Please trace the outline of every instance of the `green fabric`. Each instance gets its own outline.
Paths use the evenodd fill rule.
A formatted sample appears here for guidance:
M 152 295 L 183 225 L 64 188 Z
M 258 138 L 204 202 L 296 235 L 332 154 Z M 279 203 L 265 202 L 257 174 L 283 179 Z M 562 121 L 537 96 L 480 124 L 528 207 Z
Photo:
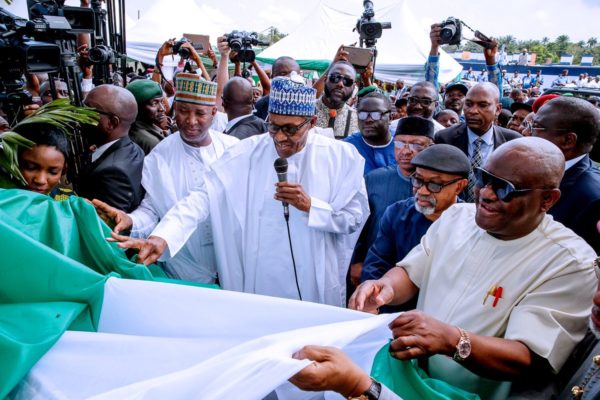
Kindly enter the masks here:
M 162 98 L 163 93 L 160 85 L 156 82 L 151 80 L 143 79 L 139 79 L 135 81 L 128 84 L 125 88 L 133 94 L 139 107 L 142 106 L 147 101 L 158 97 Z
M 415 360 L 398 360 L 392 357 L 389 351 L 389 343 L 379 350 L 374 360 L 371 372 L 372 377 L 386 386 L 404 400 L 478 400 L 479 396 L 465 391 L 448 384 L 442 381 L 430 378 L 425 372 L 418 367 Z
M 8 219 L 13 217 L 4 212 L 3 205 L 0 212 L 0 246 L 2 257 L 0 265 L 0 372 L 0 398 L 4 398 L 29 370 L 54 344 L 66 329 L 96 331 L 102 303 L 104 283 L 108 276 L 104 276 L 71 259 L 39 243 L 22 231 L 25 225 L 14 227 L 9 225 Z
M 329 66 L 332 60 L 296 60 L 302 70 L 309 70 L 316 71 L 321 75 Z M 273 64 L 276 59 L 266 58 L 258 56 L 257 55 L 256 59 L 261 62 L 269 64 Z
M 160 267 L 153 265 L 148 268 L 128 260 L 124 251 L 114 244 L 107 242 L 105 238 L 110 236 L 110 229 L 97 217 L 94 207 L 83 199 L 73 195 L 66 201 L 54 201 L 48 196 L 17 189 L 0 189 L 0 252 L 2 259 L 0 263 L 0 399 L 4 398 L 32 367 L 54 344 L 66 330 L 96 331 L 102 305 L 105 281 L 111 275 L 134 279 L 151 280 L 215 288 L 219 286 L 193 283 L 168 279 Z
M 116 244 L 107 242 L 105 238 L 110 237 L 111 229 L 98 218 L 94 207 L 82 198 L 73 195 L 66 201 L 55 201 L 47 196 L 28 191 L 15 189 L 0 190 L 0 220 L 35 240 L 74 260 L 86 265 L 102 275 L 115 272 L 124 278 L 150 280 L 157 278 L 166 278 L 164 271 L 156 265 L 152 265 L 148 268 L 130 261 L 122 250 Z

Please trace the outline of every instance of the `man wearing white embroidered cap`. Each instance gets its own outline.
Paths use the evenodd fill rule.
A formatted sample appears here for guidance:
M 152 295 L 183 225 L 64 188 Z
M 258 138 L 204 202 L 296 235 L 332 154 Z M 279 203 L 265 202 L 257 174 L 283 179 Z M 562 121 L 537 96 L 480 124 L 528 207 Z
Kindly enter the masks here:
M 211 168 L 205 179 L 205 185 L 182 200 L 170 210 L 146 241 L 115 235 L 123 247 L 141 248 L 138 259 L 147 264 L 178 252 L 201 222 L 210 215 L 216 255 L 219 281 L 224 289 L 304 300 L 340 306 L 345 306 L 345 278 L 356 236 L 351 234 L 360 230 L 368 216 L 368 204 L 363 178 L 364 160 L 353 147 L 315 134 L 315 90 L 305 85 L 300 76 L 273 79 L 269 103 L 268 133 L 247 138 L 231 148 Z M 272 165 L 277 158 L 287 159 L 287 177 L 280 183 Z M 282 207 L 282 202 L 289 202 L 289 235 Z

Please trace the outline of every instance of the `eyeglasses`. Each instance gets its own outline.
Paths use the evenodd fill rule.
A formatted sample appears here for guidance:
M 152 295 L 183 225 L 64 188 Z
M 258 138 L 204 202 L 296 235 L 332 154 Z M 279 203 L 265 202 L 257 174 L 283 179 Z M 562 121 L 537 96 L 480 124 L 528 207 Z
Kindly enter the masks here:
M 436 100 L 434 100 L 426 98 L 420 98 L 412 96 L 411 96 L 407 98 L 408 102 L 411 103 L 415 104 L 418 103 L 426 107 L 428 107 L 432 104 L 436 102 Z
M 444 183 L 438 183 L 429 181 L 425 181 L 413 175 L 410 176 L 412 186 L 416 189 L 418 189 L 425 186 L 429 192 L 434 193 L 440 193 L 443 188 L 461 180 L 466 178 L 457 178 L 448 182 Z
M 509 181 L 494 175 L 482 168 L 476 167 L 474 170 L 474 174 L 476 182 L 476 186 L 483 188 L 490 185 L 492 189 L 498 198 L 499 199 L 504 202 L 510 202 L 514 197 L 528 193 L 537 189 L 516 189 L 513 183 Z
M 359 120 L 367 120 L 370 116 L 373 121 L 380 121 L 383 116 L 384 115 L 391 112 L 392 111 L 388 110 L 383 112 L 377 111 L 373 111 L 369 112 L 365 111 L 361 111 L 357 113 L 357 116 Z
M 407 147 L 412 151 L 419 151 L 423 150 L 426 146 L 421 144 L 415 143 L 410 143 L 399 140 L 394 140 L 394 145 L 396 149 L 403 149 Z
M 570 129 L 562 128 L 547 128 L 538 126 L 534 126 L 534 122 L 530 121 L 528 121 L 523 123 L 526 129 L 530 130 L 531 132 L 546 131 L 566 132 L 570 132 L 571 130 Z
M 343 85 L 347 87 L 351 87 L 354 83 L 354 79 L 344 76 L 340 74 L 334 74 L 336 73 L 328 75 L 328 79 L 330 83 L 335 84 L 339 83 L 341 79 L 343 81 Z
M 304 126 L 312 120 L 309 118 L 302 123 L 296 126 L 292 125 L 278 125 L 268 122 L 268 132 L 272 135 L 274 135 L 280 131 L 284 133 L 286 136 L 290 137 L 294 135 Z

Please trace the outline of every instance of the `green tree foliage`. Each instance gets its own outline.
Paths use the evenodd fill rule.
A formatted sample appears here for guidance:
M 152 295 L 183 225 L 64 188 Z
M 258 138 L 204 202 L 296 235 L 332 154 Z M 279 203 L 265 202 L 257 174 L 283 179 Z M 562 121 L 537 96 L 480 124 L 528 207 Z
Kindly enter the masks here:
M 542 65 L 548 58 L 554 63 L 558 63 L 563 53 L 573 54 L 574 58 L 573 63 L 578 64 L 581 62 L 582 56 L 590 54 L 594 56 L 593 65 L 600 65 L 600 44 L 595 36 L 585 40 L 581 40 L 577 42 L 571 42 L 569 36 L 565 35 L 560 35 L 554 41 L 545 36 L 538 40 L 519 40 L 511 35 L 497 37 L 500 46 L 504 45 L 505 49 L 508 54 L 517 54 L 525 47 L 529 53 L 534 53 L 537 55 L 536 62 Z M 478 45 L 469 41 L 463 41 L 460 46 L 443 46 L 444 50 L 451 52 L 460 51 L 481 52 L 482 48 Z

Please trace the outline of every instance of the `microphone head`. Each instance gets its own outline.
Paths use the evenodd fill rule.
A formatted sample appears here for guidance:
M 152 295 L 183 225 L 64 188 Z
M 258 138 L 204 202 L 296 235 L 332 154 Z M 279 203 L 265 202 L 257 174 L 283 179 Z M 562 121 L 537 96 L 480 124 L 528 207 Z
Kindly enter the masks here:
M 277 158 L 274 163 L 274 167 L 276 171 L 276 173 L 281 174 L 286 173 L 288 168 L 288 163 L 286 159 L 284 158 Z

